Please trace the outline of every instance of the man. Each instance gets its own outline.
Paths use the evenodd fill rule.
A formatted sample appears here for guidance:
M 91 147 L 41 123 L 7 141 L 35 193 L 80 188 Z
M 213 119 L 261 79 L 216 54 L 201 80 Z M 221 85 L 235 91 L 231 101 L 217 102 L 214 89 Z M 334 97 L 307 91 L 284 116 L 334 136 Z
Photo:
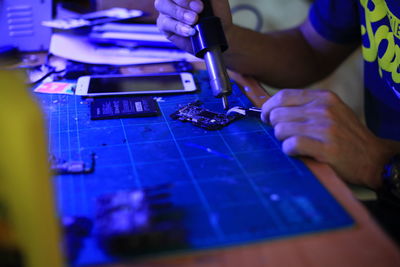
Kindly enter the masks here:
M 281 90 L 263 105 L 262 120 L 274 127 L 276 137 L 283 141 L 282 148 L 286 154 L 294 156 L 308 156 L 330 165 L 342 179 L 350 183 L 361 185 L 376 190 L 387 189 L 400 199 L 400 175 L 392 174 L 400 169 L 400 141 L 400 0 L 316 0 L 312 6 L 308 17 L 302 25 L 285 31 L 262 34 L 233 25 L 228 0 L 213 0 L 212 4 L 216 15 L 221 18 L 230 48 L 224 55 L 225 62 L 229 68 L 244 74 L 251 75 L 272 86 L 283 88 L 300 88 L 324 78 L 332 72 L 361 44 L 365 63 L 365 108 L 368 128 L 362 124 L 348 107 L 332 92 L 320 90 Z M 155 0 L 155 7 L 160 13 L 157 23 L 161 31 L 180 48 L 192 52 L 189 37 L 196 33 L 192 27 L 196 22 L 203 7 L 201 0 Z

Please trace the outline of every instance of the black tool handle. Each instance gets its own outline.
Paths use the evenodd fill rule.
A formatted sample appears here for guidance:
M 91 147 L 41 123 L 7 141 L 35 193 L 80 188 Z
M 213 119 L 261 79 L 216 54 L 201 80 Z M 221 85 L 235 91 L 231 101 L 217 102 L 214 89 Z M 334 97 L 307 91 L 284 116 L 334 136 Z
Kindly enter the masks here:
M 213 17 L 215 16 L 213 10 L 212 5 L 210 0 L 202 0 L 204 8 L 201 14 L 199 16 L 200 21 L 202 18 Z
M 210 0 L 202 0 L 204 5 L 204 9 L 200 14 L 198 23 L 193 27 L 196 29 L 196 33 L 191 39 L 193 49 L 196 56 L 203 59 L 205 53 L 212 48 L 219 47 L 222 52 L 228 49 L 228 45 L 222 25 L 222 23 L 220 19 L 214 15 L 213 9 Z

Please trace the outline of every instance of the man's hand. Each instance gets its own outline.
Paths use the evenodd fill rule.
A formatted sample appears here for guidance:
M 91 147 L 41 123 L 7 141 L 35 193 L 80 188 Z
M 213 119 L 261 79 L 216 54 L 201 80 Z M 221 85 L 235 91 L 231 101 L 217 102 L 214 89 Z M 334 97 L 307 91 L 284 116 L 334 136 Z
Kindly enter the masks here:
M 381 185 L 380 176 L 384 165 L 392 154 L 388 141 L 376 137 L 359 121 L 351 109 L 344 104 L 334 93 L 328 91 L 300 90 L 291 90 L 287 89 L 279 92 L 270 99 L 263 105 L 261 118 L 265 122 L 271 124 L 274 128 L 276 138 L 283 141 L 282 150 L 287 154 L 293 156 L 309 156 L 318 161 L 329 164 L 343 180 L 352 183 L 367 186 L 373 189 L 378 189 Z
M 196 33 L 192 26 L 196 24 L 198 20 L 198 15 L 203 9 L 203 4 L 201 0 L 155 0 L 155 8 L 159 11 L 159 16 L 157 20 L 157 25 L 161 32 L 163 32 L 168 39 L 174 43 L 177 47 L 187 51 L 193 53 L 190 41 L 188 37 L 192 36 Z M 232 26 L 232 20 L 228 0 L 218 0 L 212 2 L 214 13 L 217 16 L 221 18 L 225 32 Z

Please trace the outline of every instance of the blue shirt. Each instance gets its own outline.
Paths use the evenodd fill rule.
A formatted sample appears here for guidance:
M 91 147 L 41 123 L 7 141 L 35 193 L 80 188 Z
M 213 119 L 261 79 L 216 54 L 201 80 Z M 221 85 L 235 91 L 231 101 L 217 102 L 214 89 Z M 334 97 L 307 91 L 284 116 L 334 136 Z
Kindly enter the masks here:
M 368 127 L 379 137 L 400 140 L 400 0 L 316 0 L 310 10 L 309 18 L 317 32 L 326 39 L 341 44 L 352 44 L 358 42 L 362 44 L 364 63 L 365 107 L 366 118 Z

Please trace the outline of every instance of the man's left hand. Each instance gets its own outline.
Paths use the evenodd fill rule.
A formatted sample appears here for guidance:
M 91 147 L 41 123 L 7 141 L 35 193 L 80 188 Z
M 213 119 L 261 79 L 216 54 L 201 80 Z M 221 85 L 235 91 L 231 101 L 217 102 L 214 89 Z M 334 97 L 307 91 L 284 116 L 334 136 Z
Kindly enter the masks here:
M 336 95 L 330 91 L 314 90 L 285 89 L 280 91 L 263 104 L 261 117 L 264 122 L 269 123 L 273 126 L 276 138 L 283 141 L 282 148 L 285 153 L 292 156 L 306 156 L 311 157 L 318 161 L 329 164 L 343 180 L 352 183 L 367 186 L 373 189 L 378 189 L 381 185 L 380 176 L 384 165 L 391 154 L 388 142 L 375 136 L 367 127 L 362 124 L 351 109 Z

